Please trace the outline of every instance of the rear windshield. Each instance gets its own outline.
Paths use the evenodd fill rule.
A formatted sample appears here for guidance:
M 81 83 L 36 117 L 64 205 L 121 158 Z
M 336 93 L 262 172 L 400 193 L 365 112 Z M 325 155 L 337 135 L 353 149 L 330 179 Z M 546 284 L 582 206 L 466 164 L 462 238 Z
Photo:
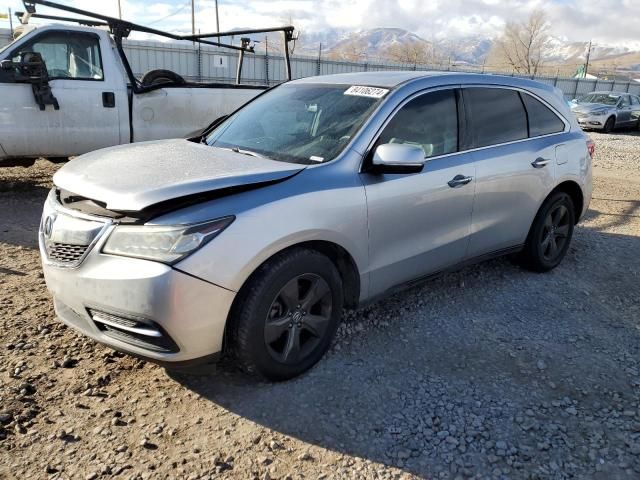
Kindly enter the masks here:
M 347 145 L 387 93 L 384 89 L 373 89 L 374 96 L 364 87 L 360 88 L 346 85 L 286 84 L 266 93 L 249 104 L 223 123 L 209 135 L 205 142 L 210 146 L 240 150 L 264 156 L 276 160 L 304 164 L 322 163 L 334 159 Z

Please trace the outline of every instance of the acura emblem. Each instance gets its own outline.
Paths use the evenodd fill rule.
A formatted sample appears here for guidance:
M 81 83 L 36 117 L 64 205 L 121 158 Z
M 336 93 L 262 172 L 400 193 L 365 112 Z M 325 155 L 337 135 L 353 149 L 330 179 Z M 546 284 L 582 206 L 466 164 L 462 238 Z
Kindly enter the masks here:
M 50 215 L 45 219 L 44 223 L 43 234 L 48 238 L 50 238 L 53 231 L 53 225 L 55 220 L 55 216 L 54 215 Z

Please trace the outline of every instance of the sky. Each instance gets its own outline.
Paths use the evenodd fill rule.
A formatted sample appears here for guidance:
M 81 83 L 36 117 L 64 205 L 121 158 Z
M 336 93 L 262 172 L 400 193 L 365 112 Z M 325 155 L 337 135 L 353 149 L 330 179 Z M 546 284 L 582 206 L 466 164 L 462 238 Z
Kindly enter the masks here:
M 560 38 L 572 41 L 594 41 L 600 44 L 640 49 L 640 0 L 372 0 L 219 0 L 220 24 L 221 29 L 274 26 L 289 22 L 289 18 L 301 32 L 319 33 L 331 28 L 354 30 L 378 27 L 398 27 L 414 32 L 428 40 L 474 35 L 494 37 L 500 34 L 507 19 L 514 20 L 525 18 L 533 9 L 540 8 L 546 11 L 551 24 L 551 33 Z M 191 21 L 191 0 L 165 0 L 154 2 L 146 0 L 121 0 L 123 17 L 134 22 L 176 32 L 189 32 Z M 196 29 L 203 31 L 216 31 L 214 0 L 195 0 L 196 12 Z M 118 0 L 57 0 L 61 3 L 114 16 L 118 15 Z M 0 0 L 0 11 L 23 9 L 22 3 L 17 0 Z M 0 27 L 8 27 L 8 22 L 0 20 Z

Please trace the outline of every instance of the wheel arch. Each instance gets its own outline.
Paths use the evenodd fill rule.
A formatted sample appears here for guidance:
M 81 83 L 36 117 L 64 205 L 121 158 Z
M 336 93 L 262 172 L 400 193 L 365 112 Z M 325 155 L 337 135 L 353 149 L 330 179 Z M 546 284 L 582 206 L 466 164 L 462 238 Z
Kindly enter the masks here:
M 582 213 L 584 206 L 584 194 L 580 185 L 576 181 L 570 180 L 565 180 L 557 185 L 545 198 L 545 201 L 550 196 L 557 192 L 563 192 L 569 195 L 575 207 L 575 224 L 577 224 L 582 215 Z
M 292 244 L 274 252 L 253 269 L 253 271 L 247 276 L 234 299 L 225 327 L 225 333 L 223 337 L 223 351 L 227 349 L 229 342 L 228 333 L 230 329 L 231 321 L 231 313 L 237 309 L 237 304 L 243 297 L 242 293 L 261 267 L 267 262 L 275 257 L 293 249 L 302 248 L 313 250 L 320 253 L 329 259 L 334 265 L 338 271 L 343 283 L 344 305 L 347 308 L 356 308 L 359 303 L 361 292 L 360 272 L 353 256 L 342 246 L 334 242 L 326 240 L 308 240 Z

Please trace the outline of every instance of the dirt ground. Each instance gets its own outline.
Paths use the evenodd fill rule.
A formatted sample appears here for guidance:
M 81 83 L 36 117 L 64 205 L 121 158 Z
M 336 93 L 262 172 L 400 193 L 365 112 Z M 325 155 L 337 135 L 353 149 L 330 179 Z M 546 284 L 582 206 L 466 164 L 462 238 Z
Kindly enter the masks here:
M 593 478 L 597 479 L 640 478 L 640 132 L 622 132 L 610 135 L 596 134 L 595 190 L 589 213 L 577 229 L 568 256 L 560 267 L 547 274 L 530 274 L 503 258 L 471 267 L 348 314 L 328 355 L 310 373 L 287 383 L 267 384 L 245 377 L 227 362 L 209 376 L 185 376 L 114 352 L 74 332 L 57 321 L 41 274 L 36 236 L 41 208 L 57 166 L 41 159 L 32 168 L 0 168 L 0 478 L 235 478 L 282 479 L 313 478 Z

